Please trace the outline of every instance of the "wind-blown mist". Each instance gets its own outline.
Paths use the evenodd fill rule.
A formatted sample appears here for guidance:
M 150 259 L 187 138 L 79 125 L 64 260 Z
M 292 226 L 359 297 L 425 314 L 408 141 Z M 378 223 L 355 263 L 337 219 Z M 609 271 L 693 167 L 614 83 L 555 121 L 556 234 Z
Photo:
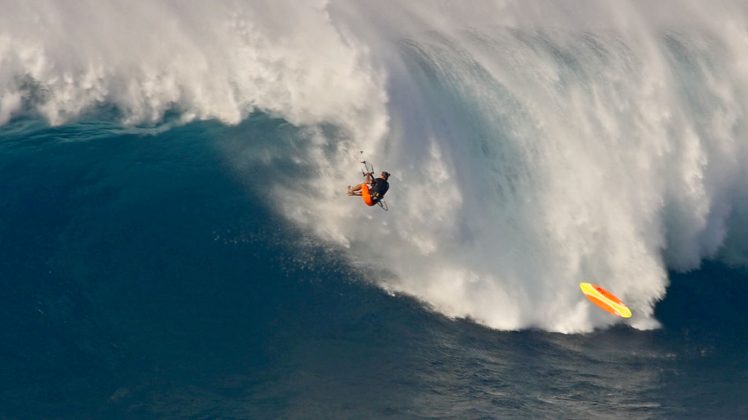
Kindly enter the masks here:
M 157 123 L 173 112 L 184 122 L 207 118 L 235 124 L 256 110 L 279 116 L 303 129 L 308 147 L 294 158 L 312 169 L 294 185 L 271 183 L 276 208 L 291 221 L 311 231 L 330 246 L 343 250 L 372 280 L 393 291 L 407 293 L 448 316 L 469 317 L 493 328 L 514 329 L 534 327 L 557 331 L 584 331 L 616 321 L 584 301 L 576 285 L 581 281 L 598 282 L 617 294 L 634 310 L 633 327 L 654 328 L 653 304 L 665 294 L 668 269 L 685 270 L 697 267 L 702 259 L 722 257 L 733 263 L 747 262 L 748 209 L 746 120 L 748 76 L 748 10 L 737 2 L 705 6 L 703 2 L 609 3 L 504 2 L 473 4 L 470 9 L 449 3 L 398 4 L 266 2 L 130 2 L 126 8 L 115 2 L 5 2 L 0 20 L 0 123 L 25 113 L 35 113 L 58 125 L 103 107 L 114 106 L 125 124 Z M 366 150 L 378 169 L 392 172 L 388 214 L 343 195 L 347 184 L 358 183 L 358 150 Z

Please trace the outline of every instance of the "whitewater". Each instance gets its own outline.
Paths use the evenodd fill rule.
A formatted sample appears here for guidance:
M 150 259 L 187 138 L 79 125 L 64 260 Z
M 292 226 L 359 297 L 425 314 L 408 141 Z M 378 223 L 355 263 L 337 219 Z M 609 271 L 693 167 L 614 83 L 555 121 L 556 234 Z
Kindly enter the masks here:
M 688 271 L 711 259 L 742 266 L 748 262 L 748 148 L 746 112 L 748 105 L 748 6 L 743 2 L 715 2 L 685 1 L 580 2 L 573 4 L 536 1 L 473 2 L 469 7 L 451 2 L 397 3 L 352 2 L 148 1 L 88 1 L 70 2 L 0 0 L 0 57 L 0 124 L 28 115 L 58 126 L 106 113 L 127 128 L 168 128 L 203 119 L 234 125 L 260 112 L 297 126 L 300 140 L 286 152 L 306 169 L 292 183 L 282 176 L 267 186 L 273 209 L 328 248 L 341 253 L 371 281 L 392 292 L 412 296 L 434 311 L 504 330 L 534 328 L 563 332 L 584 332 L 618 322 L 585 301 L 576 286 L 583 281 L 598 283 L 619 295 L 635 312 L 629 325 L 643 330 L 658 327 L 652 308 L 666 294 L 669 270 Z M 358 182 L 358 151 L 365 150 L 378 169 L 392 172 L 388 214 L 344 196 L 345 186 Z M 273 162 L 267 155 L 224 151 L 236 168 Z

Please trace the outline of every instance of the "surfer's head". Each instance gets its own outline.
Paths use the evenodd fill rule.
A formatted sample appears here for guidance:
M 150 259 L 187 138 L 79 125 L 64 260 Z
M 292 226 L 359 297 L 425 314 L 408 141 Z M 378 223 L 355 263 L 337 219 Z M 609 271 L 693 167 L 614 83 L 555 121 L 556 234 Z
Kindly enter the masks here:
M 386 171 L 382 171 L 381 173 L 381 177 L 386 180 L 389 178 L 390 174 L 390 173 Z

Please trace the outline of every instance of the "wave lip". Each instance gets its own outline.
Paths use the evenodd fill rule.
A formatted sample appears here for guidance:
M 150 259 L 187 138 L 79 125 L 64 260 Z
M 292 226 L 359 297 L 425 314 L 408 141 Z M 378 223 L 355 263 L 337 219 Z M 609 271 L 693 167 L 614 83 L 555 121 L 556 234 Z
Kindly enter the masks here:
M 234 125 L 256 110 L 280 115 L 292 123 L 302 125 L 328 123 L 339 124 L 362 138 L 368 130 L 382 130 L 376 115 L 385 98 L 379 82 L 370 76 L 364 51 L 359 50 L 334 27 L 325 8 L 311 4 L 299 5 L 293 2 L 249 2 L 219 1 L 208 5 L 195 1 L 182 2 L 178 5 L 167 2 L 136 2 L 125 8 L 113 0 L 84 5 L 66 5 L 45 1 L 20 5 L 7 0 L 4 9 L 13 11 L 0 17 L 0 123 L 22 112 L 34 112 L 55 126 L 73 120 L 102 105 L 116 107 L 125 125 L 158 123 L 169 111 L 178 113 L 182 122 L 213 119 Z

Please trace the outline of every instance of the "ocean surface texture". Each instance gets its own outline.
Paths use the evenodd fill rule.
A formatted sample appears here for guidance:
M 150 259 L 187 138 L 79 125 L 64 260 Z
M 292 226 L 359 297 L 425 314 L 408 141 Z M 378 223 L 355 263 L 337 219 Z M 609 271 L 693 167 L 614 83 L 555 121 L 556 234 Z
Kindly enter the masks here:
M 536 1 L 454 2 L 296 1 L 36 1 L 0 0 L 0 313 L 0 418 L 462 418 L 748 418 L 748 181 L 748 4 L 740 1 L 574 2 Z M 388 213 L 345 195 L 345 186 L 360 182 L 362 156 L 392 174 Z M 627 321 L 607 314 L 583 298 L 579 282 L 601 284 L 625 301 L 635 314 Z

